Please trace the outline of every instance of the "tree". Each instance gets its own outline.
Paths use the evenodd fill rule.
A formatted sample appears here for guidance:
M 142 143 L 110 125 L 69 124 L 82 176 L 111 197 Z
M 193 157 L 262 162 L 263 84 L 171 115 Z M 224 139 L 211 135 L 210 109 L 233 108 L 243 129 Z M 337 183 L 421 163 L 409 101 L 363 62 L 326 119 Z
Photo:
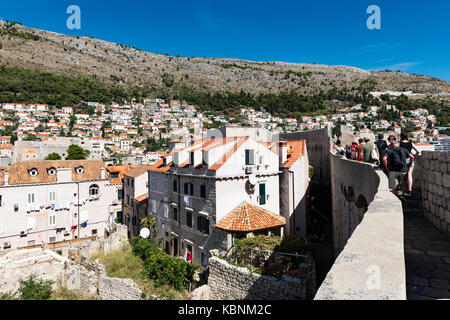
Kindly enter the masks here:
M 52 287 L 53 282 L 47 280 L 45 281 L 41 279 L 37 279 L 36 275 L 31 275 L 25 280 L 21 279 L 19 280 L 20 286 L 18 290 L 20 294 L 21 300 L 45 300 L 49 298 L 51 293 Z
M 68 149 L 67 150 L 68 155 L 66 158 L 66 160 L 86 160 L 90 153 L 88 150 L 84 150 L 84 149 L 77 145 L 70 145 Z
M 61 155 L 60 155 L 57 153 L 52 153 L 48 155 L 45 159 L 46 160 L 60 160 L 62 159 Z
M 157 231 L 157 221 L 153 214 L 151 214 L 149 215 L 151 216 L 142 218 L 140 222 L 140 226 L 143 228 L 147 228 L 149 229 L 151 233 L 150 236 L 150 240 L 154 241 L 155 239 L 156 241 Z
M 23 140 L 26 141 L 35 141 L 37 140 L 35 135 L 33 134 L 28 134 L 28 136 Z

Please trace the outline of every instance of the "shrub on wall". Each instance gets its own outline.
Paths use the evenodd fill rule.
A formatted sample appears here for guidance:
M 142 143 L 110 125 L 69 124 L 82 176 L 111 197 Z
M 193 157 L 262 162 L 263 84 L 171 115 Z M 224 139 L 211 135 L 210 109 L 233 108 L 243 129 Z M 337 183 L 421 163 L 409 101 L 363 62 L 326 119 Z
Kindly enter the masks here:
M 163 251 L 160 250 L 156 244 L 140 237 L 138 237 L 130 241 L 130 243 L 134 254 L 139 257 L 144 261 L 144 275 L 149 278 L 154 280 L 155 284 L 159 286 L 165 284 L 172 285 L 175 289 L 180 290 L 187 288 L 192 280 L 195 272 L 199 266 L 194 265 L 176 257 L 172 257 Z
M 181 290 L 187 288 L 192 280 L 196 269 L 196 266 L 181 259 L 172 257 L 163 252 L 160 252 L 151 256 L 145 261 L 144 270 L 145 275 L 154 280 L 155 280 L 157 285 L 169 284 L 178 290 Z
M 18 291 L 20 294 L 22 300 L 45 300 L 49 298 L 51 294 L 53 281 L 47 281 L 40 279 L 36 279 L 36 275 L 30 275 L 26 280 L 20 279 L 20 285 Z
M 132 248 L 134 254 L 139 257 L 144 261 L 146 260 L 152 255 L 159 253 L 160 251 L 157 245 L 154 243 L 140 237 L 137 237 L 130 241 Z

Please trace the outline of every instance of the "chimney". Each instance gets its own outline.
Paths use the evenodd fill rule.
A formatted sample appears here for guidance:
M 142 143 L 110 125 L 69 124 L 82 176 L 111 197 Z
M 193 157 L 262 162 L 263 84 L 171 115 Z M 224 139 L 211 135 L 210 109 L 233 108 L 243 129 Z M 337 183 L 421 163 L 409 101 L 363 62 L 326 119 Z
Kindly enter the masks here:
M 106 172 L 105 168 L 102 167 L 100 170 L 101 178 L 102 180 L 106 179 Z

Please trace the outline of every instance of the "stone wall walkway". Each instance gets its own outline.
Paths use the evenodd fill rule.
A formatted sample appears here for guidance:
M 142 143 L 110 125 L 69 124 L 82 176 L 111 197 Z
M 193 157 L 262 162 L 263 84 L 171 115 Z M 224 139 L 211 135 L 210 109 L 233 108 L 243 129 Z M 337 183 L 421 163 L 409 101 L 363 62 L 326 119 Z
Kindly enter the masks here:
M 419 200 L 410 200 L 404 204 L 404 226 L 406 275 L 407 291 L 407 296 L 408 300 L 449 299 L 450 299 L 450 237 L 440 232 L 428 221 L 423 217 Z

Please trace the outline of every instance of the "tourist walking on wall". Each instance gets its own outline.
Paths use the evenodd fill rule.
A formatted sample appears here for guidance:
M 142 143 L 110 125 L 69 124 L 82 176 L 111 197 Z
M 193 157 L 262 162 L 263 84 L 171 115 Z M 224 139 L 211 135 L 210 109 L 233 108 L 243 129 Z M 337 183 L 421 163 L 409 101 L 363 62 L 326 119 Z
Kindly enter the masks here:
M 354 159 L 352 158 L 354 149 L 353 149 L 352 145 L 346 145 L 345 150 L 346 158 L 350 160 Z
M 364 144 L 364 139 L 359 139 L 358 142 L 359 144 L 355 147 L 356 151 L 356 160 L 361 161 L 363 161 L 361 150 L 361 149 Z
M 378 135 L 378 139 L 375 143 L 379 152 L 379 160 L 380 158 L 379 164 L 380 168 L 386 173 L 386 169 L 382 160 L 385 154 L 386 150 L 388 146 L 386 140 L 385 142 L 383 133 Z
M 333 150 L 334 148 L 336 154 L 342 156 L 346 155 L 345 154 L 345 147 L 344 149 L 341 145 L 341 141 L 339 140 L 338 139 L 336 143 L 333 147 Z
M 420 155 L 420 152 L 416 147 L 411 140 L 408 139 L 408 134 L 406 133 L 402 133 L 401 136 L 400 147 L 405 149 L 409 151 L 411 153 L 413 149 L 415 150 L 416 154 Z M 409 167 L 408 176 L 408 191 L 406 195 L 411 195 L 413 183 L 413 177 L 414 163 L 413 161 Z M 410 161 L 408 157 L 407 162 Z
M 353 142 L 352 145 L 353 152 L 352 153 L 352 160 L 357 160 L 357 153 L 356 148 L 358 144 L 357 142 Z
M 375 144 L 370 142 L 369 138 L 365 137 L 364 140 L 365 144 L 362 146 L 361 151 L 362 157 L 364 162 L 374 164 L 378 164 L 380 160 L 380 155 L 378 150 Z
M 388 140 L 390 143 L 389 147 L 386 150 L 385 154 L 383 158 L 384 165 L 388 174 L 389 182 L 389 188 L 397 195 L 404 195 L 407 185 L 407 177 L 409 169 L 414 160 L 414 156 L 407 150 L 400 147 L 400 143 L 396 140 L 395 136 L 390 136 Z M 407 157 L 411 158 L 409 164 L 407 162 Z

